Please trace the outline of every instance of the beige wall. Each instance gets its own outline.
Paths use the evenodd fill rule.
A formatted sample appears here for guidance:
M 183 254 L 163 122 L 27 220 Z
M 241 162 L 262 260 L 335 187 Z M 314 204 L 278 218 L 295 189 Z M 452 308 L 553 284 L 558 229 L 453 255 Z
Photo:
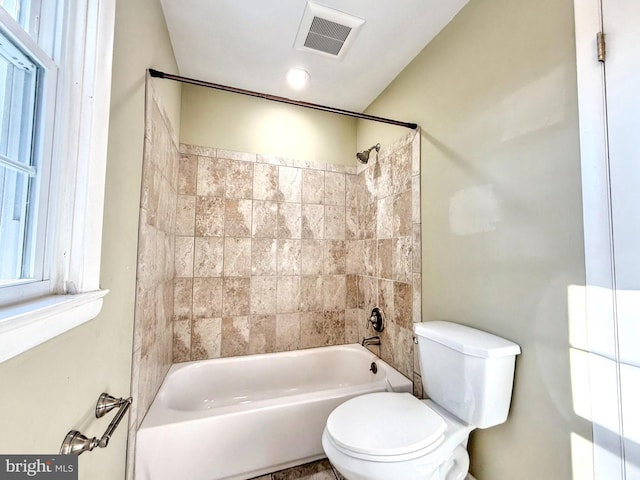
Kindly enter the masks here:
M 352 118 L 304 108 L 197 86 L 184 85 L 182 89 L 182 112 L 180 138 L 181 143 L 238 151 L 257 153 L 301 160 L 355 166 L 355 155 L 356 121 Z
M 101 436 L 112 417 L 107 416 L 99 421 L 93 417 L 96 399 L 103 390 L 123 397 L 129 393 L 135 284 L 137 235 L 144 125 L 144 81 L 146 68 L 153 67 L 173 71 L 176 67 L 158 0 L 127 1 L 119 0 L 117 4 L 113 79 L 102 259 L 101 287 L 109 290 L 102 313 L 94 320 L 0 365 L 0 453 L 57 453 L 68 430 L 75 428 L 90 436 Z M 124 478 L 126 435 L 126 426 L 121 424 L 107 448 L 83 454 L 79 459 L 80 480 L 110 480 Z M 161 87 L 165 103 L 175 125 L 179 125 L 180 91 L 178 86 L 167 83 Z
M 366 112 L 420 123 L 422 130 L 423 319 L 444 319 L 468 324 L 503 336 L 519 343 L 524 353 L 518 358 L 514 398 L 508 423 L 471 435 L 471 470 L 479 480 L 572 479 L 570 437 L 573 432 L 590 439 L 590 425 L 573 413 L 568 344 L 567 287 L 572 284 L 584 285 L 584 277 L 573 14 L 571 0 L 549 0 L 518 2 L 507 0 L 472 0 L 445 30 L 398 77 Z M 358 147 L 395 137 L 389 128 L 363 121 L 358 128 Z

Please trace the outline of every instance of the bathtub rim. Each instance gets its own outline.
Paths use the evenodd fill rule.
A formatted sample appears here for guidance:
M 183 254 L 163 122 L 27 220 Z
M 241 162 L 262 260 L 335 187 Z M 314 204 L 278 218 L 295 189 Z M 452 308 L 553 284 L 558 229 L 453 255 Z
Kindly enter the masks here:
M 392 391 L 413 393 L 413 382 L 370 350 L 357 343 L 316 347 L 289 351 L 262 353 L 193 361 L 181 362 L 171 365 L 164 377 L 160 387 L 138 429 L 139 430 L 183 422 L 196 421 L 204 418 L 221 415 L 232 415 L 254 408 L 264 409 L 277 408 L 282 405 L 311 402 L 318 398 L 318 392 L 322 392 L 322 398 L 332 398 L 341 396 L 345 394 L 358 395 L 379 391 L 382 385 L 386 391 Z M 385 371 L 385 377 L 379 381 L 310 392 L 306 392 L 255 401 L 240 408 L 236 405 L 225 406 L 212 409 L 188 410 L 180 410 L 171 408 L 161 402 L 160 397 L 167 388 L 167 380 L 174 374 L 195 365 L 204 366 L 208 363 L 248 362 L 259 360 L 274 356 L 281 356 L 294 358 L 306 355 L 312 355 L 321 350 L 337 350 L 355 351 L 360 354 L 367 357 L 366 362 L 375 362 L 378 367 L 378 372 Z

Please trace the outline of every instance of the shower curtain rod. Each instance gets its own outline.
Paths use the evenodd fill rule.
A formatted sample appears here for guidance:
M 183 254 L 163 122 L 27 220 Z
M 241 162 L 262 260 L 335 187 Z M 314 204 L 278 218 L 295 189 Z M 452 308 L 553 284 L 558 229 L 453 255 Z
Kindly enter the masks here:
M 163 72 L 150 68 L 148 71 L 151 77 L 172 80 L 184 83 L 216 89 L 225 91 L 264 99 L 297 106 L 348 116 L 356 118 L 384 123 L 400 126 L 416 130 L 419 126 L 415 123 L 403 122 L 386 118 L 346 110 L 328 106 L 300 101 L 284 97 L 228 86 L 190 78 Z

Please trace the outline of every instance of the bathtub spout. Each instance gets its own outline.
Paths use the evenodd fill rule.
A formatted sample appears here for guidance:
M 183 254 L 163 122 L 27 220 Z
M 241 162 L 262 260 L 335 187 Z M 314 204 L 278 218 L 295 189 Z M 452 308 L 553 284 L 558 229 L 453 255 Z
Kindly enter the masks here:
M 363 338 L 362 342 L 362 346 L 365 347 L 369 345 L 381 345 L 381 343 L 380 336 L 376 335 L 368 338 Z

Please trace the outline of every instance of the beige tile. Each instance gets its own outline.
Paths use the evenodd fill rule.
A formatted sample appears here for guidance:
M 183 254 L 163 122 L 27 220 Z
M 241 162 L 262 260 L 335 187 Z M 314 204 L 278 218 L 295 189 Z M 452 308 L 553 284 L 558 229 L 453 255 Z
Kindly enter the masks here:
M 337 206 L 327 205 L 325 208 L 325 239 L 344 240 L 346 235 L 345 224 L 345 206 Z
M 377 204 L 376 233 L 378 239 L 393 238 L 393 206 L 394 196 L 388 196 L 378 201 Z
M 412 227 L 412 205 L 411 190 L 408 190 L 400 194 L 394 196 L 393 211 L 393 236 L 397 237 L 400 236 L 407 236 L 411 235 Z
M 412 169 L 412 175 L 419 175 L 421 171 L 421 135 L 419 129 L 417 133 L 411 141 L 411 147 Z
M 348 274 L 346 276 L 346 308 L 349 309 L 357 308 L 358 304 L 358 275 Z
M 393 282 L 393 297 L 395 320 L 398 325 L 404 328 L 411 329 L 413 326 L 413 316 L 412 309 L 413 303 L 412 288 L 411 284 L 399 282 Z
M 335 205 L 344 206 L 346 203 L 346 192 L 345 187 L 346 183 L 345 178 L 345 174 L 343 173 L 326 172 L 325 177 L 325 205 Z
M 364 324 L 364 319 L 362 313 L 364 311 L 357 309 L 346 309 L 345 312 L 345 343 L 360 343 L 362 339 L 360 338 L 359 333 L 360 323 Z
M 224 276 L 247 277 L 251 275 L 251 238 L 239 238 L 225 237 L 224 242 Z
M 405 282 L 411 282 L 412 264 L 412 237 L 400 237 L 393 239 L 393 278 L 398 281 Z
M 321 312 L 302 312 L 300 315 L 300 348 L 307 348 L 323 346 L 325 338 L 324 331 L 324 314 Z
M 297 350 L 300 346 L 300 313 L 290 313 L 288 314 L 278 314 L 276 317 L 276 351 L 288 351 Z
M 422 265 L 421 264 L 422 260 L 421 235 L 421 224 L 413 224 L 412 251 L 412 272 L 417 273 L 421 273 L 422 269 Z
M 260 315 L 265 314 L 269 315 L 277 313 L 276 312 L 277 278 L 269 276 L 253 276 L 251 279 L 251 313 Z
M 230 150 L 217 149 L 215 157 L 223 159 L 231 160 L 243 163 L 255 163 L 257 160 L 257 154 L 248 152 L 242 152 Z
M 391 280 L 378 279 L 378 302 L 377 306 L 384 312 L 387 322 L 396 321 L 396 312 L 394 306 L 394 282 Z
M 193 275 L 199 277 L 210 277 L 221 276 L 223 272 L 223 257 L 224 247 L 223 238 L 213 237 L 196 237 L 195 241 L 193 267 Z
M 142 180 L 140 205 L 141 209 L 141 217 L 143 210 L 145 213 L 145 224 L 155 226 L 157 222 L 157 216 L 159 196 L 159 185 L 161 176 L 156 165 L 152 165 L 147 171 L 143 171 L 143 176 Z
M 222 313 L 222 278 L 217 277 L 202 278 L 198 277 L 193 279 L 193 318 L 206 318 L 221 317 Z
M 302 172 L 302 202 L 308 204 L 324 204 L 325 182 L 325 171 L 304 169 Z
M 278 239 L 277 256 L 277 271 L 278 275 L 300 275 L 301 269 L 301 240 L 291 239 Z
M 225 163 L 215 158 L 203 157 L 198 157 L 197 174 L 197 186 L 196 193 L 200 196 L 210 196 L 221 197 L 224 195 L 225 173 Z
M 278 174 L 278 186 L 280 194 L 279 199 L 285 202 L 298 203 L 302 202 L 302 170 L 298 168 L 280 166 Z
M 323 260 L 324 242 L 321 240 L 301 240 L 301 271 L 302 275 L 311 275 L 322 274 L 323 270 Z
M 201 237 L 222 236 L 224 233 L 224 202 L 223 198 L 199 196 L 195 200 L 195 235 Z
M 277 280 L 277 313 L 294 313 L 300 311 L 300 276 L 280 276 Z
M 412 290 L 413 304 L 412 308 L 413 320 L 414 323 L 419 323 L 423 321 L 422 316 L 422 302 L 421 279 L 421 274 L 417 273 L 413 273 L 413 277 Z
M 325 345 L 339 345 L 345 343 L 345 310 L 340 311 L 334 311 L 324 312 L 324 328 L 325 340 L 324 338 Z
M 374 238 L 369 240 L 364 240 L 362 245 L 363 251 L 363 257 L 364 275 L 371 276 L 377 276 L 377 262 L 378 242 Z
M 325 275 L 323 279 L 323 306 L 325 311 L 329 311 L 344 310 L 346 306 L 346 275 Z
M 272 480 L 335 480 L 331 467 L 327 459 L 316 462 L 313 462 L 277 472 L 272 474 Z
M 181 362 L 189 361 L 191 353 L 191 320 L 180 320 L 173 323 L 172 361 L 176 363 Z
M 202 360 L 206 359 L 219 358 L 221 354 L 222 318 L 201 318 L 194 320 L 193 324 L 191 350 L 191 360 Z
M 416 175 L 412 177 L 412 186 L 411 190 L 412 202 L 412 223 L 421 223 L 421 191 L 420 176 Z
M 345 193 L 346 205 L 355 207 L 358 206 L 359 178 L 358 175 L 350 174 L 345 174 Z
M 393 194 L 393 167 L 391 157 L 387 155 L 380 155 L 377 167 L 376 168 L 375 177 L 376 199 L 382 199 L 392 194 Z
M 205 157 L 216 157 L 217 152 L 216 148 L 204 146 L 188 144 L 180 143 L 179 150 L 181 154 L 195 155 Z
M 242 316 L 249 315 L 250 311 L 250 304 L 251 282 L 249 277 L 224 277 L 223 282 L 222 315 L 226 317 Z
M 194 269 L 194 237 L 176 237 L 175 244 L 175 271 L 176 277 L 192 277 Z
M 238 317 L 226 317 L 222 319 L 221 352 L 221 356 L 225 357 L 241 355 L 245 355 L 249 353 L 249 344 L 250 328 L 249 317 L 244 316 Z
M 406 191 L 411 188 L 412 162 L 411 153 L 412 155 L 411 145 L 406 145 L 394 153 L 391 157 L 393 173 L 393 193 L 398 194 Z
M 413 333 L 411 329 L 400 327 L 396 329 L 396 332 L 393 345 L 394 351 L 394 361 L 393 366 L 407 377 L 413 379 Z
M 377 221 L 378 203 L 374 202 L 361 207 L 358 212 L 359 218 L 359 237 L 365 239 L 374 239 L 377 234 Z
M 225 219 L 224 232 L 226 236 L 239 237 L 251 237 L 252 208 L 252 200 L 236 199 L 226 199 L 224 217 Z
M 299 203 L 278 203 L 278 232 L 277 234 L 278 238 L 286 239 L 290 238 L 293 239 L 301 239 L 301 209 L 302 205 Z
M 301 237 L 307 239 L 324 239 L 324 206 L 315 204 L 303 204 L 301 210 Z
M 268 164 L 276 166 L 294 166 L 294 160 L 289 158 L 279 156 L 271 155 L 258 154 L 255 162 L 261 163 Z
M 226 198 L 248 199 L 252 199 L 253 173 L 254 164 L 246 161 L 234 160 L 227 160 L 226 167 L 226 177 L 225 194 Z
M 343 240 L 326 240 L 324 243 L 324 263 L 323 274 L 346 274 L 346 242 Z
M 390 239 L 377 240 L 377 264 L 376 275 L 378 278 L 393 279 L 393 240 Z
M 176 278 L 174 281 L 174 299 L 173 306 L 174 304 L 173 320 L 188 320 L 192 318 L 192 306 L 193 284 L 193 278 Z
M 145 211 L 141 209 L 139 232 L 137 267 L 137 275 L 138 283 L 145 288 L 151 284 L 157 276 L 157 265 L 158 261 L 157 246 L 158 231 L 154 226 L 150 225 L 145 221 L 148 217 L 144 215 Z M 183 255 L 188 247 L 180 245 L 180 255 Z M 179 257 L 177 260 L 181 260 Z
M 252 236 L 258 238 L 277 238 L 278 203 L 270 201 L 259 201 L 257 200 L 253 202 L 252 211 Z
M 323 311 L 323 275 L 304 275 L 300 277 L 300 312 L 317 311 L 315 312 Z
M 385 326 L 385 330 L 380 334 L 381 338 L 380 355 L 382 359 L 396 369 L 395 350 L 397 332 L 400 327 L 394 322 L 390 322 Z
M 359 212 L 357 207 L 347 205 L 345 212 L 345 238 L 348 240 L 354 240 L 360 238 L 360 224 L 361 220 Z
M 249 354 L 266 353 L 276 352 L 276 315 L 261 315 L 259 316 L 250 316 L 250 323 L 249 348 Z
M 196 156 L 190 155 L 180 155 L 179 165 L 178 188 L 177 193 L 181 195 L 196 195 L 196 184 L 198 165 L 198 160 Z
M 346 243 L 346 255 L 345 266 L 347 274 L 353 274 L 364 275 L 364 267 L 363 240 L 348 240 Z
M 268 238 L 255 238 L 252 240 L 251 267 L 251 275 L 277 275 L 277 240 Z
M 278 201 L 280 196 L 278 186 L 278 167 L 274 165 L 270 165 L 262 163 L 256 163 L 254 166 L 253 189 L 253 198 L 256 200 L 265 200 Z
M 195 212 L 196 196 L 178 195 L 176 208 L 177 210 L 175 232 L 176 235 L 185 236 L 193 236 L 195 229 Z
M 374 277 L 363 276 L 359 278 L 358 284 L 359 294 L 358 292 L 359 304 L 359 308 L 364 309 L 367 313 L 377 306 L 378 300 L 378 280 Z

